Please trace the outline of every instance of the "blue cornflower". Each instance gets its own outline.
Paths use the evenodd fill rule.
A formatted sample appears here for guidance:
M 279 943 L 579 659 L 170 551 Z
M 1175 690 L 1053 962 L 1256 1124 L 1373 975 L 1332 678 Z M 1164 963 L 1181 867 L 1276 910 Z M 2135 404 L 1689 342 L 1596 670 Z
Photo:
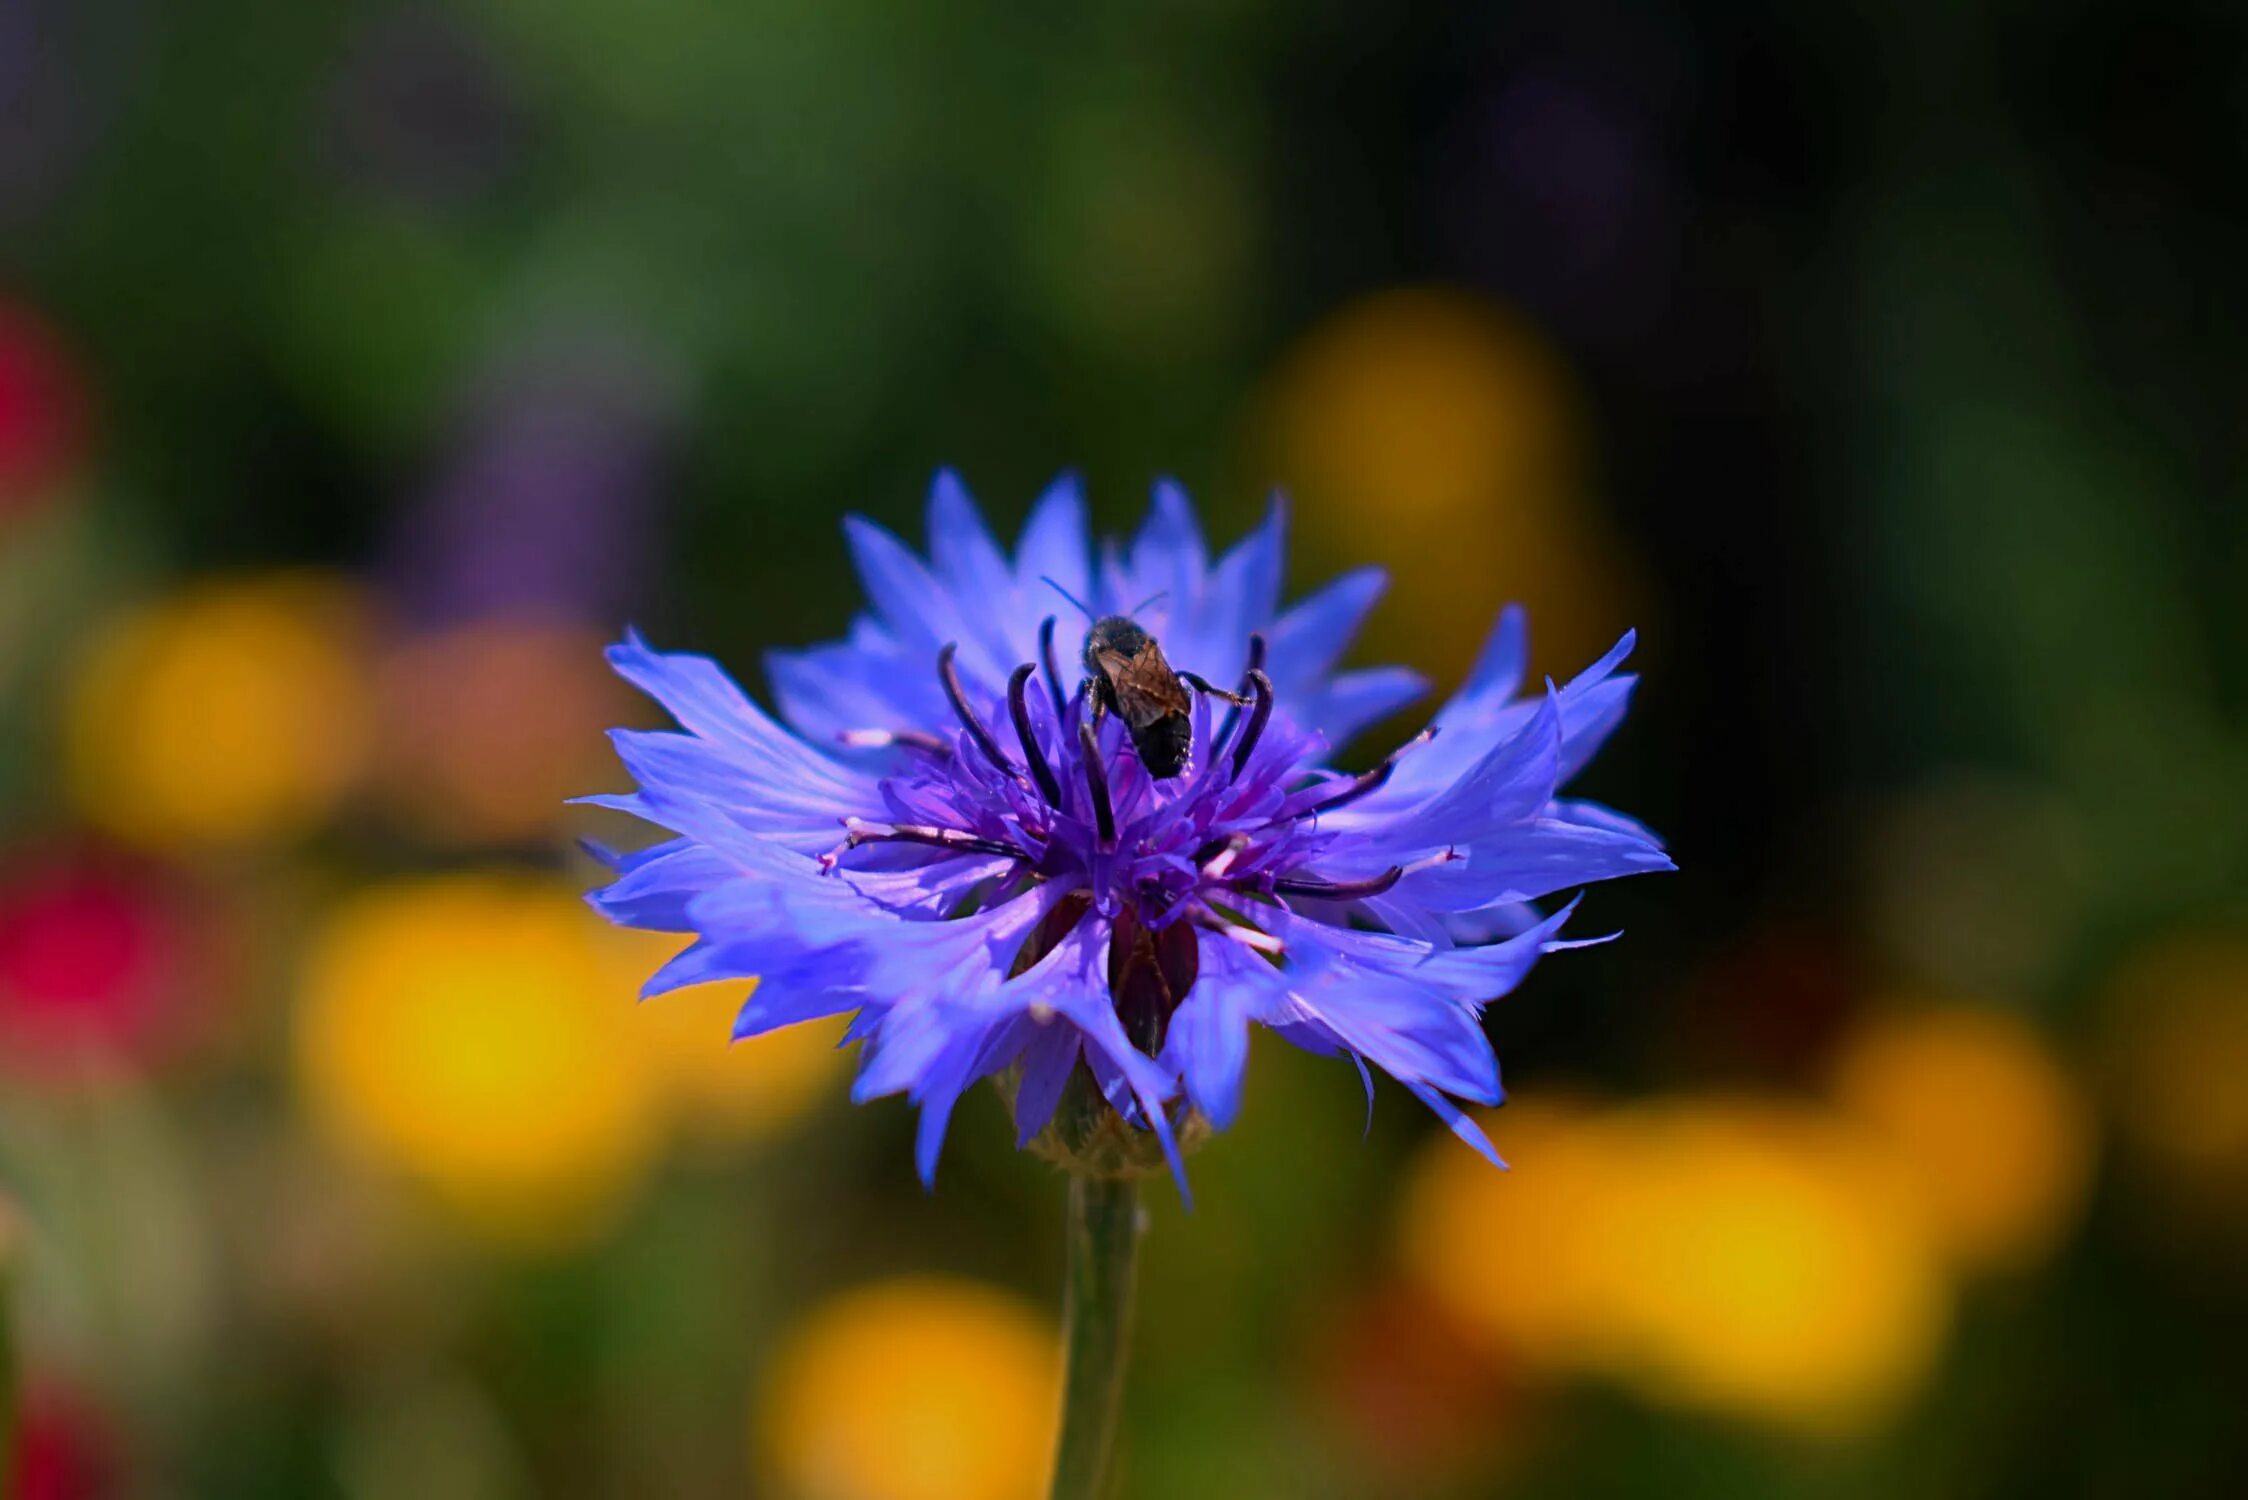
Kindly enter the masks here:
M 1180 1124 L 1225 1128 L 1237 1114 L 1252 1022 L 1308 1050 L 1380 1066 L 1494 1162 L 1496 1153 L 1455 1100 L 1495 1105 L 1502 1090 L 1480 1011 L 1552 949 L 1569 908 L 1544 916 L 1529 903 L 1593 881 L 1674 867 L 1650 831 L 1610 809 L 1556 795 L 1622 719 L 1635 679 L 1618 673 L 1632 636 L 1571 682 L 1520 697 L 1527 644 L 1520 610 L 1506 610 L 1463 687 L 1416 739 L 1363 775 L 1330 768 L 1328 751 L 1424 691 L 1416 675 L 1395 667 L 1336 672 L 1335 664 L 1384 584 L 1376 569 L 1354 572 L 1282 610 L 1283 512 L 1212 564 L 1184 492 L 1165 482 L 1132 543 L 1092 550 L 1079 486 L 1065 477 L 1039 500 L 1010 562 L 955 476 L 940 474 L 929 499 L 929 561 L 862 518 L 845 522 L 851 551 L 873 605 L 842 641 L 770 659 L 776 722 L 706 657 L 655 652 L 635 632 L 608 653 L 617 671 L 668 708 L 685 732 L 615 731 L 613 739 L 639 790 L 585 800 L 636 815 L 675 836 L 639 853 L 607 857 L 618 878 L 590 899 L 619 924 L 696 935 L 644 992 L 761 975 L 734 1028 L 738 1038 L 845 1011 L 865 1051 L 855 1099 L 905 1092 L 921 1107 L 917 1165 L 930 1180 L 954 1103 L 982 1077 L 1010 1086 L 1021 1144 L 1046 1132 L 1066 1094 L 1097 1111 L 1110 1135 L 1156 1142 L 1176 1170 Z M 1193 694 L 1191 760 L 1177 776 L 1153 777 L 1117 715 L 1095 713 L 1063 594 L 1101 616 L 1133 612 L 1179 669 L 1237 689 L 1244 707 Z

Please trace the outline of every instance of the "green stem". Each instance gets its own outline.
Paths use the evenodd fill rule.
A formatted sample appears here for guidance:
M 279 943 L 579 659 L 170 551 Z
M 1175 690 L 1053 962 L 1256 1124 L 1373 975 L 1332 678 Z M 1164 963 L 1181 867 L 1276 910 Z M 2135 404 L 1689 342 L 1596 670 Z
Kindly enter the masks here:
M 1068 1203 L 1068 1264 L 1065 1300 L 1065 1382 L 1060 1433 L 1051 1493 L 1052 1500 L 1105 1500 L 1121 1407 L 1140 1228 L 1137 1190 L 1133 1182 L 1071 1176 Z

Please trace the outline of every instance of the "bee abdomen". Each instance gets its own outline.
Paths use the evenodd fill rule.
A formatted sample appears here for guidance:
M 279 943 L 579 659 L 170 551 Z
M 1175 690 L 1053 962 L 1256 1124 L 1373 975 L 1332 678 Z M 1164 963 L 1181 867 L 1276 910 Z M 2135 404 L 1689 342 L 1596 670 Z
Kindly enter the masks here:
M 1192 749 L 1192 725 L 1187 715 L 1174 713 L 1158 718 L 1133 734 L 1135 748 L 1150 776 L 1158 780 L 1176 777 L 1186 766 Z

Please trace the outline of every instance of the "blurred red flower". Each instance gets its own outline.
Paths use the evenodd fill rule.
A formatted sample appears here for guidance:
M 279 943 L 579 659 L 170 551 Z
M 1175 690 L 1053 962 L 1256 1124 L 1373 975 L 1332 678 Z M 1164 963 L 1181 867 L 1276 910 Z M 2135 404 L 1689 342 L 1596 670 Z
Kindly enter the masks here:
M 81 455 L 86 429 L 86 396 L 81 374 L 65 345 L 44 320 L 28 308 L 0 299 L 0 513 L 27 507 L 45 498 L 57 483 L 74 470 Z
M 1324 1426 L 1369 1473 L 1433 1483 L 1488 1462 L 1499 1454 L 1525 1399 L 1514 1372 L 1469 1338 L 1409 1281 L 1384 1281 L 1352 1301 L 1337 1319 L 1325 1324 L 1311 1352 L 1314 1408 Z
M 9 1481 L 0 1491 L 15 1500 L 100 1500 L 120 1492 L 115 1436 L 105 1418 L 83 1399 L 51 1385 L 36 1385 L 27 1393 L 19 1418 L 12 1472 L 0 1476 Z
M 33 1079 L 77 1072 L 89 1061 L 143 1061 L 178 1040 L 194 1016 L 200 946 L 182 894 L 162 871 L 142 861 L 98 850 L 44 851 L 8 861 L 0 870 L 0 1069 Z

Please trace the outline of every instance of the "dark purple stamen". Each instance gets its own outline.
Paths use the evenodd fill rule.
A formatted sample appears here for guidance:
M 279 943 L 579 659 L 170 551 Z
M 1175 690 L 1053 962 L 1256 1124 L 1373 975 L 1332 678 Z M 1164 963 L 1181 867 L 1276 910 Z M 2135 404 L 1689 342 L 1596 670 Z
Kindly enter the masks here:
M 1233 780 L 1239 780 L 1270 718 L 1274 702 L 1274 690 L 1270 679 L 1261 669 L 1253 668 L 1248 672 L 1249 685 L 1254 689 L 1256 700 L 1239 746 L 1233 751 L 1232 762 Z
M 1248 673 L 1262 669 L 1265 663 L 1267 647 L 1265 638 L 1261 632 L 1254 632 L 1250 634 L 1247 667 L 1236 689 L 1236 694 L 1245 695 L 1250 692 L 1251 684 Z M 1215 743 L 1221 747 L 1227 743 L 1238 723 L 1240 711 L 1237 705 L 1229 709 L 1217 732 Z
M 1029 679 L 1037 669 L 1033 663 L 1023 663 L 1016 668 L 1010 679 L 1008 696 L 1011 717 L 1028 766 L 1041 794 L 1049 806 L 1058 810 L 1061 806 L 1061 787 L 1055 773 L 1047 762 L 1035 737 L 1028 710 L 1026 688 Z
M 1272 890 L 1277 895 L 1336 901 L 1364 899 L 1382 894 L 1394 887 L 1404 872 L 1402 867 L 1393 866 L 1379 875 L 1358 881 L 1334 883 L 1318 880 L 1282 878 L 1273 881 Z
M 1081 721 L 1078 728 L 1087 785 L 1094 809 L 1099 836 L 1104 846 L 1113 844 L 1116 834 L 1113 810 L 1103 764 L 1099 752 L 1097 736 L 1091 724 Z
M 1049 615 L 1041 623 L 1039 634 L 1041 656 L 1058 725 L 1066 711 L 1066 695 L 1058 665 L 1055 647 L 1056 617 Z
M 846 836 L 839 852 L 821 856 L 820 863 L 831 870 L 840 852 L 847 852 L 869 842 L 904 842 L 948 849 L 963 853 L 978 853 L 1028 861 L 1031 856 L 1017 845 L 955 830 L 925 825 L 874 825 L 853 818 L 845 820 Z
M 1008 758 L 967 700 L 954 661 L 958 643 L 948 642 L 940 651 L 938 658 L 939 675 L 951 705 L 966 729 L 994 768 L 1020 781 L 1021 773 Z
M 1433 725 L 1393 752 L 1377 766 L 1355 778 L 1336 793 L 1294 814 L 1294 818 L 1310 817 L 1348 805 L 1381 788 L 1390 779 L 1404 754 L 1432 740 L 1438 731 Z

